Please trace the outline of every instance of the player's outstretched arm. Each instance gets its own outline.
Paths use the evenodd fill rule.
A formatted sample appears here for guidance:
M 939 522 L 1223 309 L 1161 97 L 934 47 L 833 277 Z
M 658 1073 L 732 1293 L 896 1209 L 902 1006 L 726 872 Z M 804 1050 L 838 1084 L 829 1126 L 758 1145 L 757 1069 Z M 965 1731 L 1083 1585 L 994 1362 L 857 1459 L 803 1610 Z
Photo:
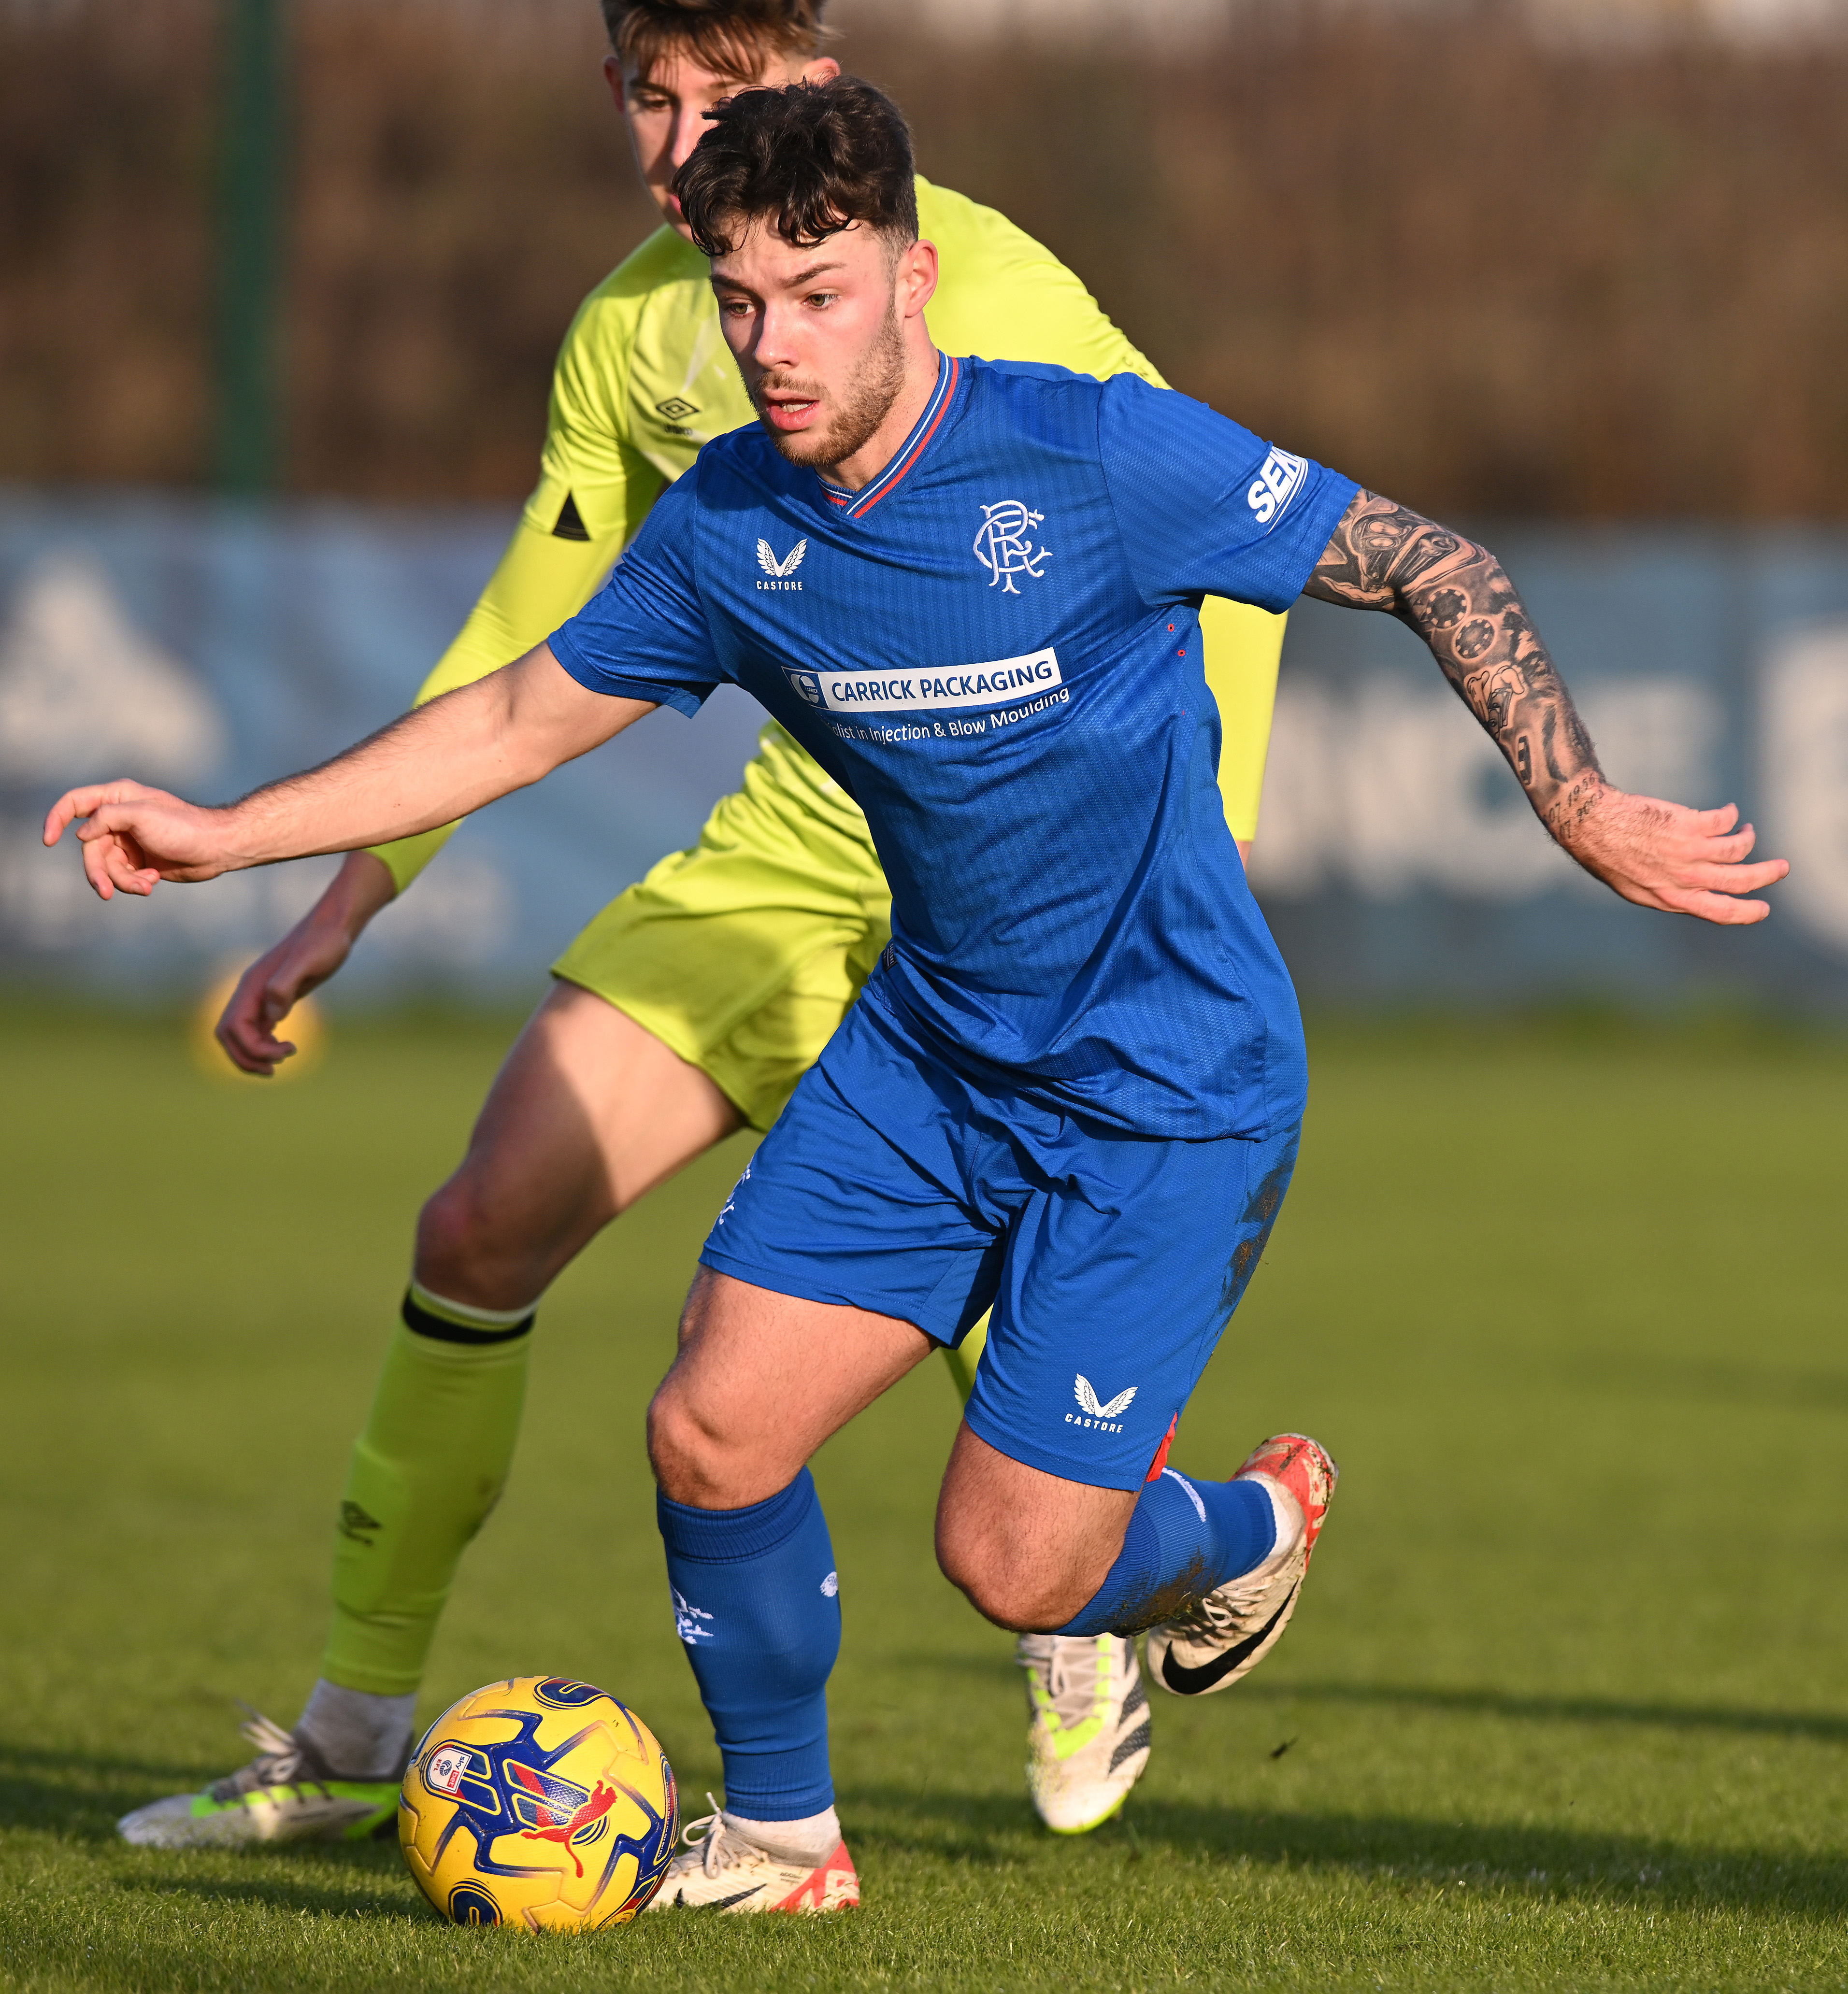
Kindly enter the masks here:
M 1789 868 L 1781 859 L 1747 864 L 1755 840 L 1752 826 L 1738 827 L 1736 806 L 1703 811 L 1620 791 L 1605 780 L 1590 738 L 1510 580 L 1493 554 L 1464 536 L 1365 490 L 1359 493 L 1332 536 L 1305 592 L 1341 606 L 1386 611 L 1404 622 L 1426 642 L 1451 685 L 1500 748 L 1538 815 L 1556 841 L 1586 869 L 1630 902 L 1725 924 L 1753 924 L 1769 914 L 1766 902 L 1739 899 L 1784 878 Z
M 187 882 L 297 857 L 375 845 L 443 824 L 540 779 L 553 769 L 598 745 L 652 709 L 652 703 L 591 693 L 564 671 L 544 645 L 504 669 L 421 707 L 319 768 L 277 782 L 226 807 L 201 807 L 127 780 L 69 791 L 48 814 L 43 841 L 51 845 L 78 818 L 86 873 L 101 899 L 119 891 L 146 896 L 160 879 Z

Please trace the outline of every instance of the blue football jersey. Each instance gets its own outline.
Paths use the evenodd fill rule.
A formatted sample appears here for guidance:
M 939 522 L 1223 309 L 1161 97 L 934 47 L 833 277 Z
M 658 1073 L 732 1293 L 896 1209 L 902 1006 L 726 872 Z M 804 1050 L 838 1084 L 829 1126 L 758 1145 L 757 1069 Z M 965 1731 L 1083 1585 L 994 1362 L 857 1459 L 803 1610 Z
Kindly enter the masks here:
M 758 426 L 718 438 L 661 498 L 604 590 L 550 641 L 560 665 L 589 689 L 694 710 L 722 680 L 743 686 L 788 728 L 863 808 L 893 892 L 893 944 L 866 989 L 933 1057 L 1109 1129 L 1164 1136 L 1262 1136 L 1301 1113 L 1306 1078 L 1301 1023 L 1287 973 L 1247 887 L 1215 786 L 1219 718 L 1203 678 L 1196 611 L 1205 592 L 1283 611 L 1298 595 L 1356 486 L 1267 443 L 1200 403 L 1125 375 L 1103 382 L 1057 368 L 945 358 L 930 405 L 879 479 L 852 494 L 783 459 Z

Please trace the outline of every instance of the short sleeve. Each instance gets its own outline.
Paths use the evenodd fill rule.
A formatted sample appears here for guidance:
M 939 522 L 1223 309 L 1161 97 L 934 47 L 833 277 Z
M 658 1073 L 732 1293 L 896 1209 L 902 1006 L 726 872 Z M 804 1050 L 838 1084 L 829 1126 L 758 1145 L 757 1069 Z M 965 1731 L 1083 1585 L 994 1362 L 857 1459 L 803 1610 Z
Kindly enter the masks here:
M 1154 603 L 1210 593 L 1281 613 L 1300 594 L 1358 488 L 1353 481 L 1268 443 L 1205 405 L 1174 391 L 1154 389 L 1132 375 L 1119 375 L 1103 385 L 1099 403 L 1099 455 L 1132 574 L 1143 598 Z
M 692 557 L 698 475 L 697 469 L 666 491 L 602 589 L 548 641 L 561 666 L 588 690 L 608 695 L 651 701 L 693 715 L 727 673 L 718 661 L 695 580 Z
M 537 530 L 564 539 L 622 546 L 632 539 L 667 480 L 636 451 L 629 433 L 628 396 L 636 338 L 660 259 L 653 238 L 583 300 L 560 347 L 554 371 L 538 483 L 527 500 L 523 517 Z

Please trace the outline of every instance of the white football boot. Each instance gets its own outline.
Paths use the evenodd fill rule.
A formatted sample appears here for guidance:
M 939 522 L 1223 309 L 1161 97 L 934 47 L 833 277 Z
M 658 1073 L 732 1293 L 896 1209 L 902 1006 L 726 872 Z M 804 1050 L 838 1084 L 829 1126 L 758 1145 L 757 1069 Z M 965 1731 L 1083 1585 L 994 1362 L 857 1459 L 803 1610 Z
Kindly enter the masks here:
M 250 1763 L 198 1792 L 170 1796 L 129 1814 L 118 1822 L 118 1833 L 130 1843 L 168 1849 L 250 1845 L 307 1840 L 357 1840 L 391 1832 L 395 1824 L 400 1779 L 355 1780 L 334 1773 L 311 1741 L 253 1711 L 242 1729 L 259 1753 Z
M 689 1824 L 683 1831 L 684 1851 L 675 1857 L 645 1911 L 701 1907 L 725 1912 L 832 1912 L 857 1907 L 860 1900 L 859 1879 L 843 1839 L 824 1862 L 790 1859 L 759 1845 L 734 1824 L 708 1794 L 715 1812 Z
M 1133 1640 L 1109 1634 L 1088 1637 L 1023 1633 L 1017 1642 L 1017 1660 L 1026 1672 L 1030 1725 L 1027 1777 L 1030 1793 L 1041 1820 L 1054 1833 L 1075 1835 L 1089 1831 L 1117 1813 L 1148 1764 L 1152 1724 Z
M 1274 1550 L 1258 1566 L 1218 1588 L 1148 1634 L 1147 1658 L 1150 1671 L 1163 1687 L 1177 1694 L 1194 1696 L 1221 1691 L 1246 1676 L 1274 1647 L 1292 1616 L 1339 1472 L 1334 1461 L 1317 1442 L 1302 1435 L 1283 1434 L 1261 1442 L 1232 1479 L 1254 1479 L 1270 1493 L 1277 1525 Z

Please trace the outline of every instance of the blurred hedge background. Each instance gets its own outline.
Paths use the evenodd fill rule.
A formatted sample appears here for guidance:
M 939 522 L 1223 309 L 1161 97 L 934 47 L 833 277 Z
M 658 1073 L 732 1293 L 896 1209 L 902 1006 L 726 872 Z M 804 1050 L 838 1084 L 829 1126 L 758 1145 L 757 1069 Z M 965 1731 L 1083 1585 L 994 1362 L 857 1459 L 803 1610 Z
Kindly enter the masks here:
M 892 89 L 914 119 L 925 172 L 1005 210 L 1066 259 L 1174 381 L 1263 430 L 1439 515 L 1778 519 L 1848 516 L 1848 50 L 1839 40 L 1753 46 L 1692 34 L 1599 43 L 1545 34 L 1509 9 L 1295 5 L 1235 15 L 1228 29 L 1136 49 L 1123 34 L 975 39 L 903 28 L 903 8 L 849 0 L 843 60 Z M 508 498 L 530 483 L 552 351 L 577 300 L 650 226 L 598 70 L 604 44 L 591 0 L 292 0 L 281 485 L 297 492 L 411 498 Z M 210 475 L 218 7 L 201 0 L 0 0 L 0 479 L 196 484 Z

